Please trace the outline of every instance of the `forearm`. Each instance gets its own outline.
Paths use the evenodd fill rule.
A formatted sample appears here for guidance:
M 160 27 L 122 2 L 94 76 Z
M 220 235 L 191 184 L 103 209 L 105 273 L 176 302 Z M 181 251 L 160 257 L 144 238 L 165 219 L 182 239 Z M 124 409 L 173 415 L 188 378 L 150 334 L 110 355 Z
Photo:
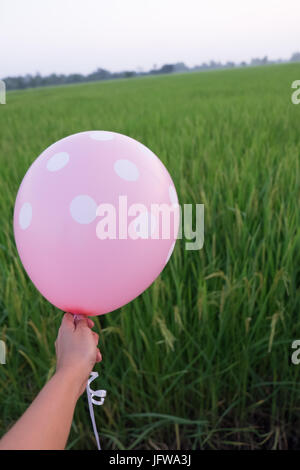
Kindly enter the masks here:
M 74 410 L 79 394 L 79 389 L 77 383 L 73 380 L 72 376 L 67 376 L 61 372 L 57 372 L 44 387 L 30 406 L 23 415 L 5 436 L 0 440 L 0 450 L 3 449 L 64 449 L 68 438 L 72 421 Z

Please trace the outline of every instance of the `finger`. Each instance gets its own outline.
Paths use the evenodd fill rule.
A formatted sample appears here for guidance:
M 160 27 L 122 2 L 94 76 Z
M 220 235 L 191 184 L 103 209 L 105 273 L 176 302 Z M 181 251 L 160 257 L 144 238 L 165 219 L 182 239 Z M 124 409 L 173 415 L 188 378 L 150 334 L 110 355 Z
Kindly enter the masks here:
M 62 324 L 65 326 L 70 326 L 74 327 L 74 316 L 70 313 L 65 313 L 62 320 Z
M 83 317 L 83 318 L 76 319 L 75 326 L 76 324 L 76 330 L 81 330 L 83 328 L 87 328 L 88 326 L 88 319 L 87 317 Z
M 89 328 L 93 328 L 95 325 L 94 321 L 92 321 L 92 320 L 88 318 L 88 320 L 87 318 Z
M 93 337 L 95 341 L 96 344 L 98 344 L 99 339 L 99 335 L 96 333 L 92 331 Z
M 102 355 L 99 349 L 100 348 L 97 348 L 96 361 L 97 363 L 102 361 Z

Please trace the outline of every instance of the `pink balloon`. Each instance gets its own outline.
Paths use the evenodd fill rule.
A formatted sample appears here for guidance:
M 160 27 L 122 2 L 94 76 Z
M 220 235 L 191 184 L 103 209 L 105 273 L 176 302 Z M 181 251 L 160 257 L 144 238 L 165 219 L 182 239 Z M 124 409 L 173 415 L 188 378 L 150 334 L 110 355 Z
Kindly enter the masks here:
M 139 295 L 155 280 L 167 263 L 174 248 L 179 222 L 178 217 L 179 209 L 176 191 L 172 180 L 164 165 L 152 151 L 134 139 L 118 133 L 103 131 L 89 131 L 72 135 L 62 139 L 47 148 L 32 164 L 21 183 L 16 200 L 14 214 L 14 232 L 18 252 L 25 269 L 34 284 L 44 297 L 61 310 L 76 314 L 99 315 L 110 312 L 126 304 Z M 170 206 L 177 215 L 171 224 L 169 237 L 153 238 L 155 231 L 163 225 L 153 207 L 155 203 Z M 126 223 L 120 201 L 127 201 L 127 208 L 136 203 L 143 204 L 146 209 L 128 216 Z M 115 223 L 105 210 L 104 203 L 115 207 Z M 110 228 L 110 237 L 106 238 L 105 232 Z

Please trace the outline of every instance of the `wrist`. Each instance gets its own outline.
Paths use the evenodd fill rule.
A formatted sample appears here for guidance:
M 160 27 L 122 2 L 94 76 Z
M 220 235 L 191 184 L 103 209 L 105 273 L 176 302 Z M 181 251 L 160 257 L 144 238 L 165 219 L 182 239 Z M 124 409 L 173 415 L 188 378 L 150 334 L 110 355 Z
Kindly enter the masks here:
M 73 400 L 77 401 L 84 390 L 85 383 L 88 379 L 87 377 L 86 380 L 81 376 L 75 373 L 74 370 L 65 367 L 57 369 L 54 375 L 57 379 L 62 384 L 66 387 L 66 392 Z

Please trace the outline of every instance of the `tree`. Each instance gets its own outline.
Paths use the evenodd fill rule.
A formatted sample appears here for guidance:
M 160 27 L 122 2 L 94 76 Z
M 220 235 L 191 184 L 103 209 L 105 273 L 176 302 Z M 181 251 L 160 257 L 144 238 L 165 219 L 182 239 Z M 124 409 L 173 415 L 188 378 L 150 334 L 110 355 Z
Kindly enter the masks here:
M 174 65 L 170 64 L 166 64 L 162 66 L 161 69 L 158 70 L 158 73 L 165 74 L 174 72 Z
M 300 62 L 300 52 L 297 52 L 293 53 L 290 59 L 291 62 Z

